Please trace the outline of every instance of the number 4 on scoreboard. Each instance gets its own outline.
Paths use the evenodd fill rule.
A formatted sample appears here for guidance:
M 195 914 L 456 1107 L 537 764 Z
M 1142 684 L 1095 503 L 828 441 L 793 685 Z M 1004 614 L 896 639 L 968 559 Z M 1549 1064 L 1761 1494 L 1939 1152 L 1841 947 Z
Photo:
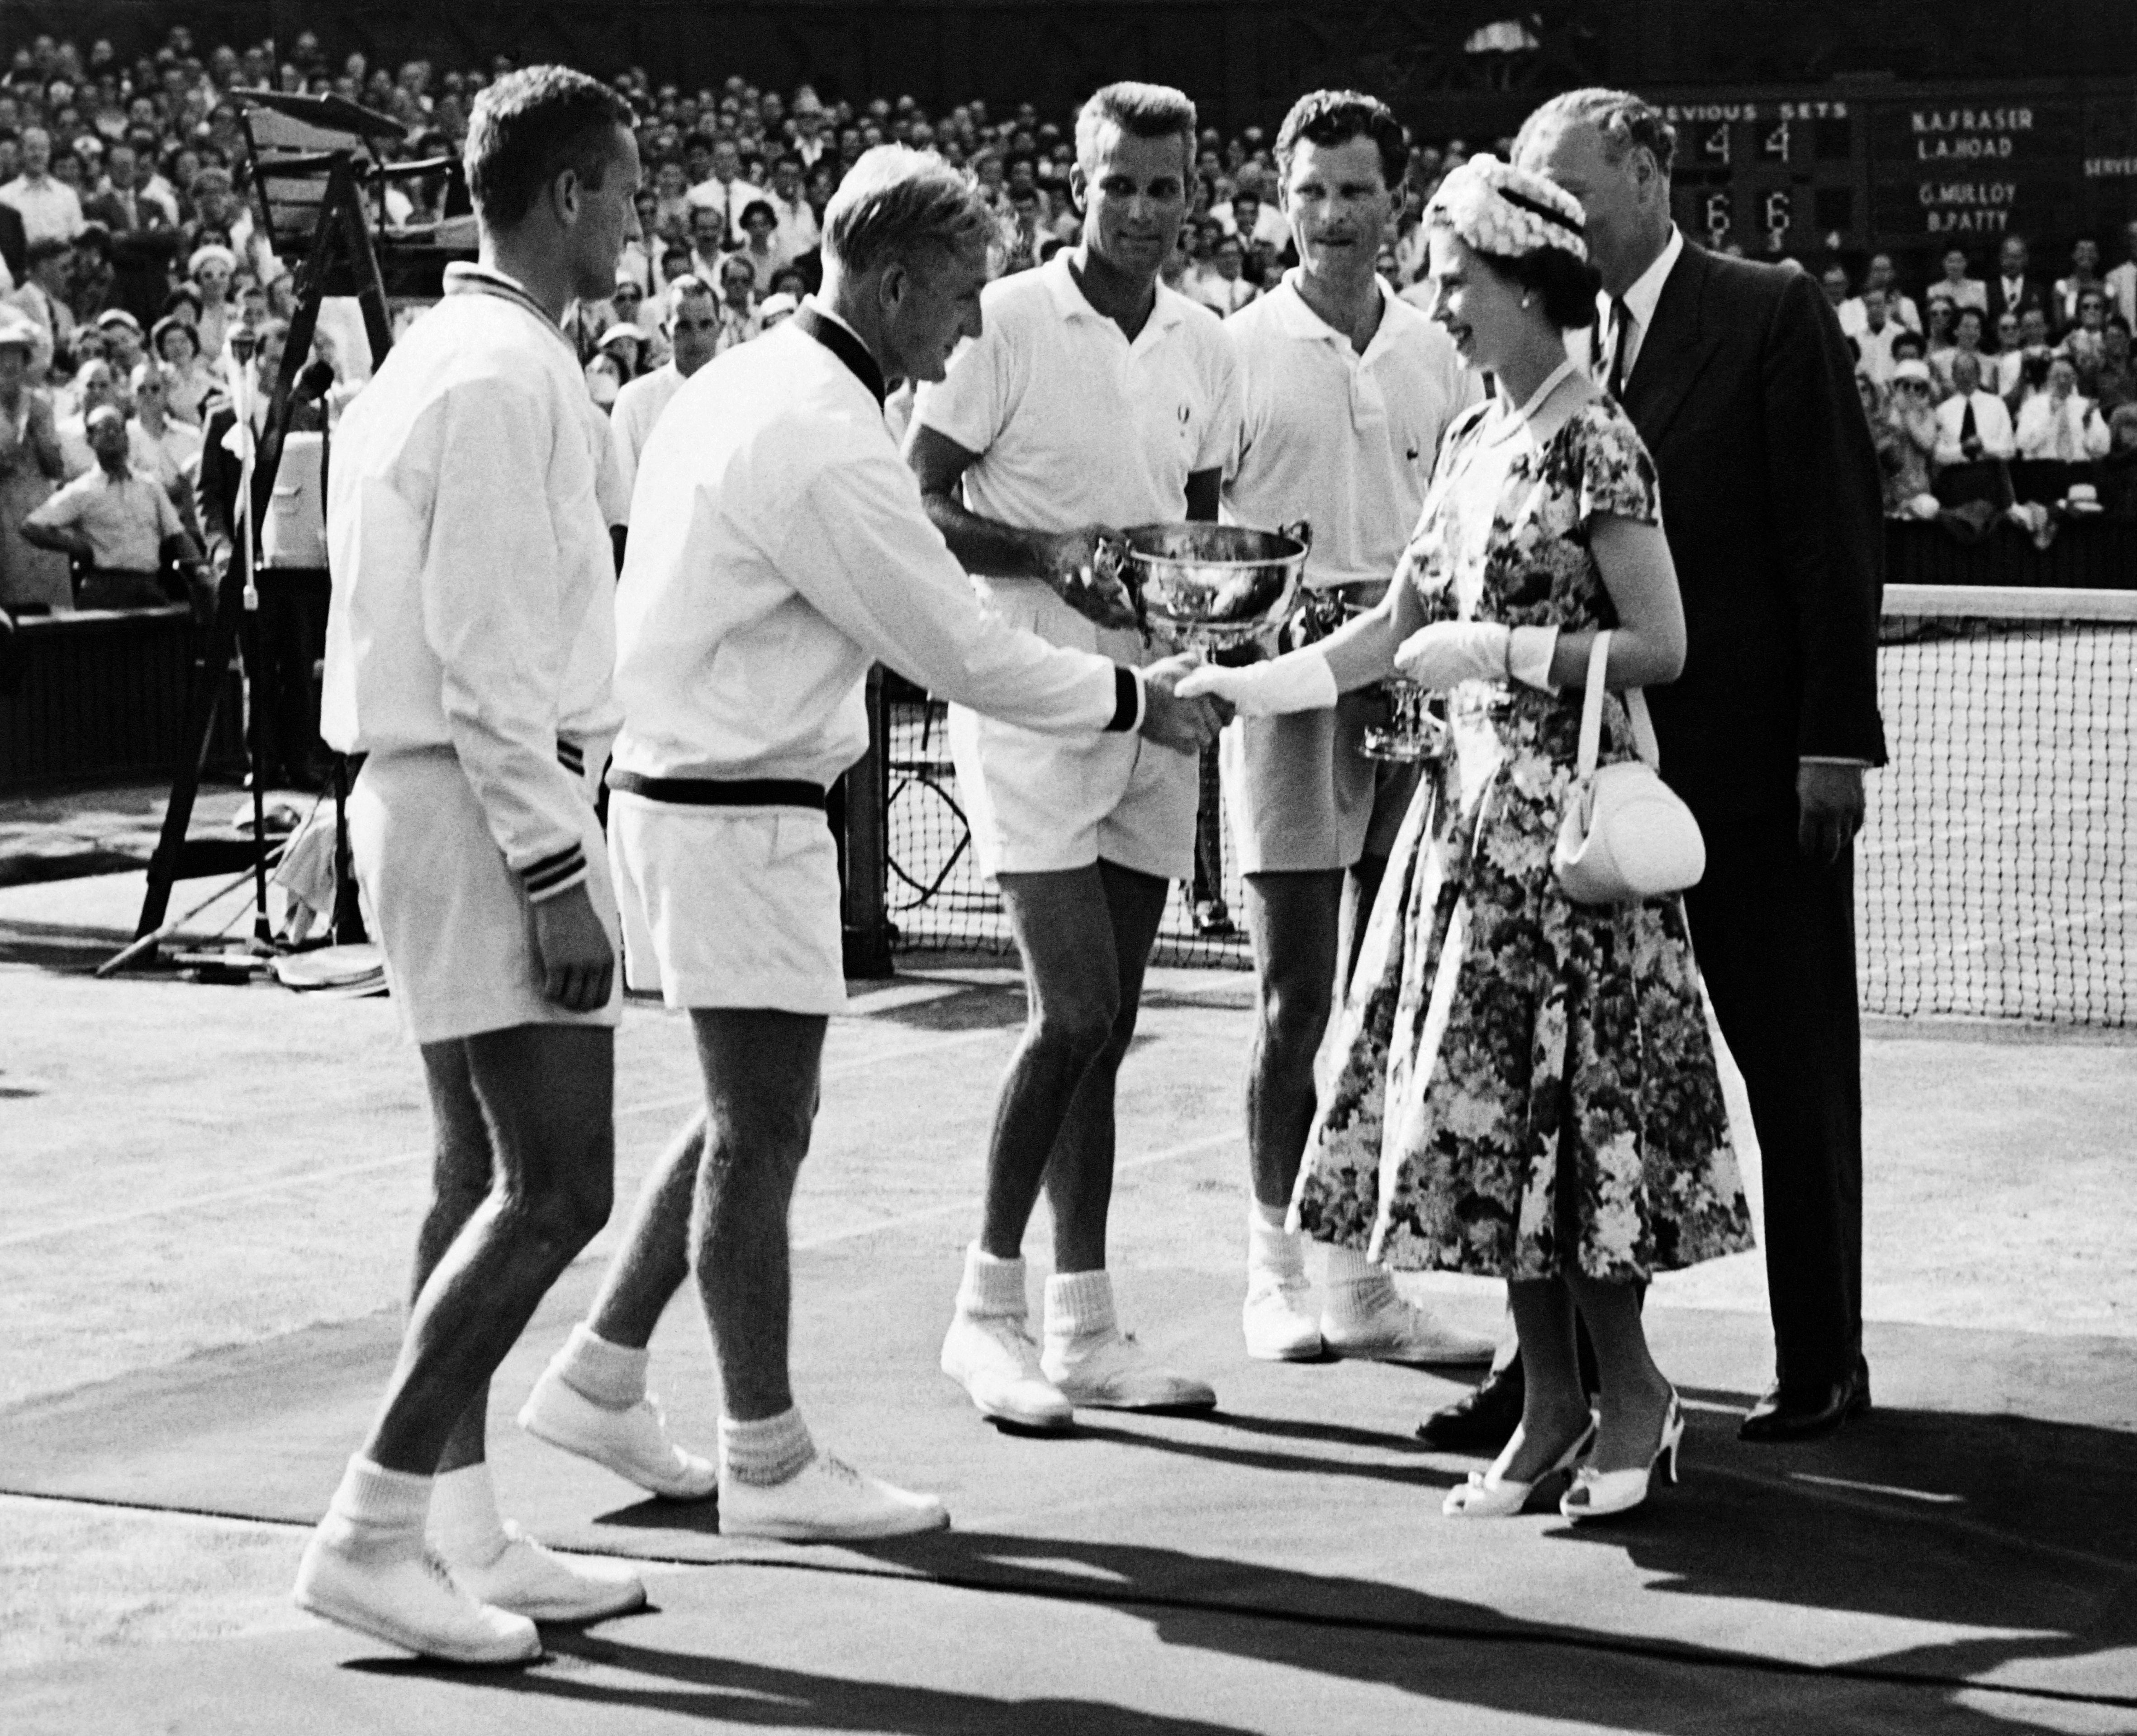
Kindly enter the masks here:
M 1760 149 L 1762 155 L 1770 159 L 1786 162 L 1789 157 L 1790 123 L 1784 119 L 1767 132 L 1761 141 Z
M 1706 130 L 1701 141 L 1701 152 L 1706 160 L 1714 164 L 1726 166 L 1731 163 L 1731 126 L 1726 121 L 1711 126 Z

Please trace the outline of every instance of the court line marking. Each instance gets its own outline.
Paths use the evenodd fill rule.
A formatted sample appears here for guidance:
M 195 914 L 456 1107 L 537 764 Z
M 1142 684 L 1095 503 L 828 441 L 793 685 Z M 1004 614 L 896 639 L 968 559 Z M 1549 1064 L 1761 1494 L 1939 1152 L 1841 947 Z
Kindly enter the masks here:
M 1526 1646 L 1611 1655 L 1683 1667 L 1933 1690 L 1972 1692 L 2069 1704 L 2137 1709 L 2137 1697 L 2024 1685 L 1949 1674 L 1883 1668 L 1873 1664 L 1818 1663 L 1731 1650 L 1696 1648 L 1692 1643 L 1628 1635 L 1580 1634 L 1507 1617 L 1499 1623 L 1406 1622 L 1390 1618 L 1278 1608 L 1219 1599 L 1142 1592 L 1102 1582 L 1049 1585 L 898 1565 L 740 1555 L 711 1560 L 645 1553 L 604 1556 L 601 1552 L 567 1548 L 561 1553 L 688 1570 L 783 1570 L 1112 1608 L 1155 1609 L 1409 1639 L 1499 1646 Z M 225 1522 L 290 1532 L 309 1532 L 314 1522 L 272 1519 L 212 1509 L 0 1488 L 0 1498 L 49 1504 Z M 2025 1636 L 2038 1630 L 1998 1630 L 1998 1636 Z
M 428 1145 L 389 1157 L 227 1187 L 129 1211 L 0 1236 L 0 1248 L 15 1247 L 76 1234 L 114 1228 L 236 1199 L 252 1198 L 323 1182 L 339 1180 L 405 1166 L 431 1156 L 432 1148 Z M 922 1043 L 908 1045 L 870 1056 L 852 1057 L 822 1069 L 825 1080 L 846 1076 L 890 1062 L 961 1048 L 1015 1033 L 1005 1027 L 990 1026 Z M 616 1111 L 616 1120 L 695 1105 L 703 1099 L 694 1094 L 639 1104 Z

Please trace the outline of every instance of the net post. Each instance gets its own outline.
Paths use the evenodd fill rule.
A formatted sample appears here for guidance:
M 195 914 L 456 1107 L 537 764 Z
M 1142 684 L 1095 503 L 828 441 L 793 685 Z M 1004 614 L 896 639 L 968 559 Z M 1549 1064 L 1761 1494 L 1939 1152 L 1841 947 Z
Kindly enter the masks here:
M 845 773 L 844 830 L 845 877 L 843 898 L 843 948 L 845 975 L 856 980 L 881 979 L 894 974 L 891 950 L 892 929 L 888 913 L 888 848 L 885 761 L 889 735 L 882 666 L 870 668 L 864 692 L 870 739 L 866 753 Z

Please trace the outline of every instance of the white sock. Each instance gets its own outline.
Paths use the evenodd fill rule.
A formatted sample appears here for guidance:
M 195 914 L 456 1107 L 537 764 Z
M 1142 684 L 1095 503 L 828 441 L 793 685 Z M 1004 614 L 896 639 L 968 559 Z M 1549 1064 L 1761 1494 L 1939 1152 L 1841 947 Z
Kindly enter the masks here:
M 433 1477 L 387 1470 L 358 1455 L 351 1458 L 321 1527 L 339 1546 L 358 1551 L 420 1551 L 433 1492 Z
M 1287 1208 L 1267 1206 L 1250 1199 L 1248 1218 L 1248 1267 L 1250 1275 L 1269 1274 L 1288 1282 L 1305 1280 L 1303 1236 L 1287 1232 L 1283 1227 Z
M 429 1516 L 429 1529 L 441 1552 L 450 1562 L 470 1567 L 485 1567 L 496 1560 L 510 1542 L 499 1515 L 491 1472 L 484 1460 L 437 1476 Z
M 975 1242 L 968 1246 L 963 1278 L 955 1302 L 958 1313 L 975 1319 L 1010 1318 L 1022 1322 L 1028 1314 L 1026 1264 L 1022 1258 L 1003 1259 L 988 1255 Z
M 722 1473 L 754 1486 L 771 1486 L 786 1482 L 800 1474 L 816 1456 L 816 1449 L 797 1408 L 791 1408 L 780 1415 L 760 1421 L 742 1421 L 723 1417 L 719 1426 L 719 1452 Z
M 567 1385 L 592 1402 L 611 1410 L 629 1410 L 644 1400 L 646 1394 L 646 1376 L 650 1357 L 649 1350 L 616 1344 L 601 1338 L 583 1323 L 575 1325 L 557 1360 L 560 1376 Z
M 1100 1270 L 1049 1276 L 1044 1289 L 1044 1335 L 1049 1339 L 1072 1339 L 1107 1337 L 1118 1329 L 1109 1273 Z
M 1370 1316 L 1395 1294 L 1392 1281 L 1383 1267 L 1374 1265 L 1357 1249 L 1331 1244 L 1327 1246 L 1324 1278 L 1326 1312 L 1338 1320 L 1362 1320 Z

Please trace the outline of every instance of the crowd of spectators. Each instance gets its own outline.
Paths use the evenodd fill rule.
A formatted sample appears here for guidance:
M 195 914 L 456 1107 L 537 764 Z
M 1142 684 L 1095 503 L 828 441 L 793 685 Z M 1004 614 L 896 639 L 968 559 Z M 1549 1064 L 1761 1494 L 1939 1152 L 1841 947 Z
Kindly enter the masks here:
M 2099 242 L 2087 237 L 2074 242 L 2065 276 L 2037 273 L 2025 239 L 2006 237 L 1989 280 L 1974 278 L 1965 251 L 1952 248 L 1918 300 L 1901 289 L 1888 256 L 1873 256 L 1858 287 L 1839 262 L 1826 266 L 1821 281 L 1856 354 L 1857 385 L 1877 443 L 1888 516 L 1939 523 L 1963 540 L 1978 540 L 2009 523 L 2045 548 L 2064 521 L 2096 514 L 2137 519 L 2137 369 L 2130 353 L 2137 313 L 2137 222 L 2125 234 L 2126 260 L 2103 274 Z
M 405 130 L 382 154 L 413 163 L 456 156 L 475 94 L 511 63 L 441 70 L 424 61 L 375 66 L 359 51 L 333 58 L 318 37 L 202 49 L 181 24 L 152 52 L 126 60 L 106 40 L 80 45 L 43 36 L 14 49 L 0 81 L 0 607 L 66 608 L 82 584 L 53 539 L 22 532 L 54 491 L 113 467 L 162 483 L 183 535 L 163 539 L 164 584 L 182 597 L 190 542 L 211 570 L 228 545 L 231 509 L 206 486 L 242 402 L 257 422 L 292 306 L 292 280 L 250 197 L 241 115 L 246 90 L 335 95 L 392 117 Z M 677 319 L 687 318 L 690 366 L 787 318 L 817 281 L 820 217 L 845 168 L 869 146 L 890 140 L 938 150 L 986 188 L 1001 219 L 998 270 L 1025 270 L 1078 239 L 1070 119 L 970 101 L 932 112 L 909 96 L 829 102 L 806 84 L 788 95 L 735 78 L 688 90 L 631 68 L 615 78 L 640 116 L 639 226 L 608 301 L 577 305 L 567 319 L 595 402 L 611 412 L 632 383 L 674 367 Z M 1838 263 L 1823 278 L 1858 357 L 1862 393 L 1886 470 L 1888 510 L 1978 536 L 2008 520 L 2043 541 L 2065 518 L 2099 510 L 2137 515 L 2137 225 L 2131 226 L 2129 261 L 2103 274 L 2097 243 L 2078 241 L 2063 277 L 2037 275 L 2023 241 L 2009 238 L 1985 278 L 1955 249 L 1936 280 L 1907 294 L 1881 255 L 1858 283 Z M 1249 126 L 1201 134 L 1180 245 L 1165 274 L 1173 288 L 1224 315 L 1261 295 L 1296 258 L 1277 197 L 1271 140 Z M 1400 208 L 1383 242 L 1380 269 L 1398 291 L 1421 299 L 1424 203 L 1465 146 L 1419 144 Z M 418 236 L 451 219 L 451 178 L 411 173 L 384 194 L 388 229 Z M 349 324 L 325 321 L 314 352 L 338 376 L 329 414 L 368 377 L 368 347 Z M 127 452 L 93 432 L 109 412 L 124 421 Z M 141 586 L 101 586 L 100 595 L 145 595 Z M 76 538 L 75 567 L 95 569 Z

